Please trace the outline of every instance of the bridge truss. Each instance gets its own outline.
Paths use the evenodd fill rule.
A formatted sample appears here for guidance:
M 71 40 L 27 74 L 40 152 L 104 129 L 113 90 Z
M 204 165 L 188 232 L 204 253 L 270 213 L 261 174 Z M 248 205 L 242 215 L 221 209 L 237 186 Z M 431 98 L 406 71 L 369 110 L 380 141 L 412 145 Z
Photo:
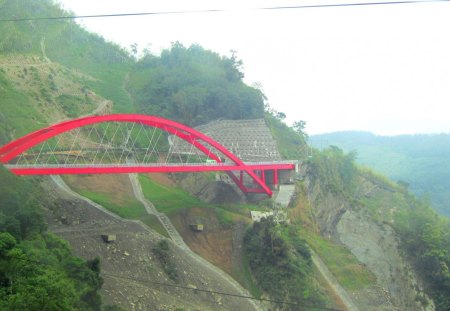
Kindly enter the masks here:
M 135 114 L 112 114 L 114 115 L 91 116 L 59 123 L 28 134 L 0 148 L 0 161 L 15 174 L 23 175 L 70 174 L 142 173 L 161 172 L 165 173 L 184 172 L 225 171 L 244 193 L 273 193 L 266 183 L 266 174 L 268 170 L 272 176 L 272 184 L 278 185 L 278 170 L 294 170 L 297 164 L 293 161 L 263 162 L 244 162 L 216 141 L 196 130 L 174 121 L 158 117 Z M 188 143 L 190 148 L 176 148 L 179 142 Z M 251 185 L 244 183 L 245 176 L 253 181 Z M 170 139 L 175 137 L 180 139 Z

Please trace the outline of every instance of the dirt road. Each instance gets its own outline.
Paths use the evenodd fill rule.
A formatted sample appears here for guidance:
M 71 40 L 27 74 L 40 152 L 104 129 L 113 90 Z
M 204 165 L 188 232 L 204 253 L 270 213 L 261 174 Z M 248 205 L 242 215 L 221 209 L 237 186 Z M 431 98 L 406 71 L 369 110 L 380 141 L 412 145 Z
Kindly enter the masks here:
M 157 211 L 153 204 L 144 197 L 141 186 L 138 179 L 137 174 L 128 174 L 133 188 L 133 191 L 136 197 L 144 206 L 147 212 L 150 214 L 156 215 L 159 220 L 166 230 L 174 243 L 178 246 L 189 256 L 194 259 L 201 264 L 206 268 L 213 271 L 218 274 L 224 279 L 228 281 L 230 285 L 234 287 L 241 295 L 246 296 L 251 296 L 249 292 L 246 290 L 230 276 L 223 271 L 195 253 L 189 248 L 173 225 L 168 217 L 164 214 Z M 250 301 L 255 308 L 255 310 L 262 310 L 262 307 L 252 300 Z
M 346 291 L 339 283 L 328 269 L 324 263 L 316 253 L 310 248 L 311 256 L 313 263 L 317 268 L 323 277 L 332 289 L 339 297 L 342 302 L 345 306 L 348 311 L 357 311 L 359 310 L 353 302 L 349 295 Z
M 69 240 L 73 239 L 72 244 L 75 240 L 86 239 L 92 239 L 97 236 L 106 229 L 120 228 L 120 223 L 127 223 L 136 228 L 129 234 L 128 243 L 119 247 L 124 248 L 121 252 L 121 258 L 117 260 L 121 265 L 125 264 L 124 258 L 132 259 L 135 258 L 131 250 L 125 248 L 130 246 L 133 238 L 137 235 L 142 235 L 136 231 L 144 229 L 151 235 L 156 235 L 139 221 L 123 219 L 99 205 L 71 190 L 64 182 L 60 176 L 52 176 L 52 179 L 60 189 L 64 191 L 69 197 L 74 197 L 87 203 L 91 206 L 113 218 L 115 221 L 102 228 L 97 228 L 99 232 L 96 233 L 96 226 L 80 226 L 70 229 L 65 227 L 59 228 L 54 228 L 56 233 Z M 195 278 L 200 277 L 207 278 L 207 281 L 200 281 L 198 288 L 204 287 L 206 285 L 213 286 L 212 290 L 226 291 L 245 296 L 252 296 L 232 278 L 221 270 L 193 252 L 189 248 L 180 237 L 184 247 L 178 246 L 178 243 L 174 243 L 175 250 L 177 254 L 177 260 L 181 261 L 182 270 L 186 270 L 196 267 Z M 116 291 L 119 285 L 105 283 L 105 292 L 110 293 L 114 299 L 129 300 L 122 303 L 131 303 L 132 299 L 139 300 L 144 298 L 134 297 L 138 294 L 129 292 L 120 296 L 111 294 Z M 240 298 L 242 310 L 264 310 L 255 301 Z M 105 273 L 115 274 L 119 271 L 127 272 L 122 267 L 116 266 L 112 270 L 107 267 L 111 264 L 109 256 L 103 260 Z M 155 212 L 159 214 L 150 202 L 143 198 L 139 182 L 135 190 L 139 197 L 145 202 L 146 209 L 153 214 Z M 128 264 L 127 269 L 139 269 L 139 262 L 134 264 Z M 87 254 L 86 258 L 92 257 L 84 247 L 90 243 L 86 243 L 81 250 L 83 255 Z M 153 296 L 148 298 L 147 303 L 150 303 L 159 297 L 161 299 L 162 294 L 158 292 L 158 297 Z M 145 247 L 136 241 L 135 249 Z M 225 306 L 225 300 L 223 300 L 223 306 L 216 308 L 221 311 Z M 105 275 L 112 283 L 116 279 Z M 222 297 L 216 295 L 216 301 L 222 301 Z M 121 229 L 122 235 L 130 229 Z M 135 272 L 136 275 L 141 275 L 146 272 Z M 147 242 L 141 242 L 146 246 Z M 119 303 L 114 300 L 111 302 Z M 130 254 L 124 256 L 125 253 Z M 94 242 L 93 245 L 98 245 Z M 147 251 L 142 253 L 149 253 Z M 137 284 L 138 282 L 131 282 Z

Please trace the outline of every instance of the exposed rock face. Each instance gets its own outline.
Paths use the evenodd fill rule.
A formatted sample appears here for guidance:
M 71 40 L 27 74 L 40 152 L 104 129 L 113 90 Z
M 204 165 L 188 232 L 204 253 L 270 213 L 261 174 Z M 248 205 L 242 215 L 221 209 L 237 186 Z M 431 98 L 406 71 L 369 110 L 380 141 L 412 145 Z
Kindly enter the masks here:
M 204 174 L 198 173 L 194 173 L 190 174 L 174 174 L 173 176 L 177 181 L 181 187 L 193 195 L 206 202 L 213 203 L 236 203 L 245 202 L 245 196 L 236 186 L 220 180 L 212 180 Z
M 364 264 L 373 272 L 376 277 L 379 288 L 367 289 L 353 294 L 353 298 L 361 310 L 434 310 L 434 304 L 423 292 L 414 271 L 405 259 L 400 247 L 398 238 L 392 227 L 388 224 L 375 221 L 362 206 L 358 206 L 341 196 L 325 190 L 320 183 L 316 182 L 307 176 L 305 182 L 309 198 L 322 234 L 343 244 Z M 388 194 L 388 190 L 379 188 L 374 185 L 369 185 L 367 180 L 361 182 L 365 185 L 360 185 L 361 196 L 367 194 L 368 187 L 372 191 L 384 191 Z M 420 300 L 428 302 L 421 305 Z

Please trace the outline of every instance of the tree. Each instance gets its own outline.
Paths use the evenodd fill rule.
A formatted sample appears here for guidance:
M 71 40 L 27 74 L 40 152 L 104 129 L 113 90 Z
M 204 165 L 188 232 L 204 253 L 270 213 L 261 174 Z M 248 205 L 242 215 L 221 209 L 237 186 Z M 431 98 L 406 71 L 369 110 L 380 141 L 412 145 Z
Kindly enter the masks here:
M 11 250 L 16 244 L 17 243 L 15 239 L 12 235 L 7 232 L 1 232 L 0 235 L 0 259 L 4 258 L 9 250 Z
M 175 41 L 170 49 L 162 51 L 161 56 L 146 55 L 137 63 L 135 69 L 130 75 L 129 89 L 141 113 L 156 114 L 192 126 L 203 124 L 219 119 L 251 119 L 264 117 L 264 96 L 260 90 L 246 85 L 242 80 L 243 75 L 241 71 L 242 63 L 236 56 L 235 52 L 229 57 L 222 57 L 215 53 L 204 49 L 198 45 L 185 46 Z
M 138 44 L 136 43 L 134 43 L 130 45 L 130 50 L 133 57 L 135 58 L 137 57 L 138 49 Z
M 249 260 L 249 265 L 253 275 L 261 288 L 274 300 L 286 300 L 302 304 L 321 303 L 321 297 L 317 290 L 311 282 L 312 268 L 311 256 L 305 242 L 297 237 L 298 233 L 294 228 L 282 224 L 278 224 L 270 217 L 254 223 L 253 227 L 248 230 L 244 238 L 244 244 L 246 255 Z M 298 310 L 296 306 L 283 306 L 283 310 Z M 282 306 L 276 306 L 278 309 Z
M 45 222 L 43 216 L 41 204 L 52 204 L 44 194 L 38 183 L 32 180 L 20 178 L 0 167 L 0 310 L 101 310 L 101 301 L 99 291 L 103 281 L 99 274 L 100 270 L 98 258 L 87 262 L 72 255 L 68 243 L 51 234 L 46 233 Z
M 277 112 L 276 117 L 280 120 L 284 120 L 286 118 L 286 114 L 282 112 Z
M 299 121 L 295 121 L 292 126 L 292 127 L 296 133 L 297 133 L 304 138 L 305 142 L 308 138 L 308 135 L 305 130 L 306 126 L 306 121 L 301 120 Z

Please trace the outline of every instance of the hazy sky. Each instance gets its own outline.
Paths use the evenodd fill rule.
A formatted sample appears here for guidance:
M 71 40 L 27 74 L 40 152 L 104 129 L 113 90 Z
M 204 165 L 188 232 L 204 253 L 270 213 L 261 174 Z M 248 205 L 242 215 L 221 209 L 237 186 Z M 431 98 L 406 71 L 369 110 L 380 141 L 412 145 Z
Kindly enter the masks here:
M 227 9 L 227 12 L 154 15 L 137 17 L 96 18 L 79 20 L 86 28 L 126 47 L 136 42 L 141 49 L 146 47 L 156 54 L 172 42 L 179 41 L 187 46 L 196 42 L 207 49 L 229 56 L 231 50 L 237 51 L 237 56 L 244 61 L 245 82 L 251 85 L 256 82 L 260 84 L 271 106 L 287 115 L 287 121 L 303 120 L 307 121 L 307 133 L 314 134 L 343 130 L 367 130 L 378 134 L 431 133 L 450 132 L 450 2 L 438 2 L 392 5 L 272 10 L 251 10 L 253 8 L 333 3 L 350 3 L 356 0 L 298 0 L 246 1 L 117 0 L 58 0 L 68 9 L 79 15 L 217 9 Z

